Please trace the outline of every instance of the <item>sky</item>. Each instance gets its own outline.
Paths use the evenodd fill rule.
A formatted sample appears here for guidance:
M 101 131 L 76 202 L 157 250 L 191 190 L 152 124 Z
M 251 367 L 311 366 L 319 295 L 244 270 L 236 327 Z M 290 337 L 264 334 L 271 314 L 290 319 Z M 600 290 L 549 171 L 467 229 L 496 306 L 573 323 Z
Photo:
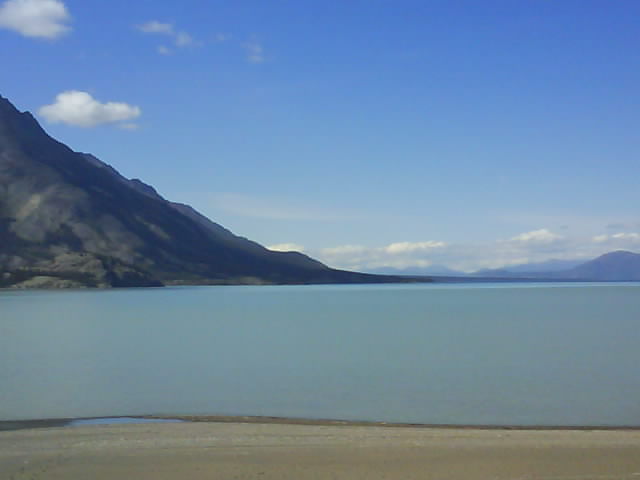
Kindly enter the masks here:
M 0 93 L 20 109 L 33 112 L 49 134 L 78 151 L 92 153 L 128 177 L 142 179 L 169 200 L 187 203 L 232 231 L 275 249 L 298 249 L 334 267 L 371 271 L 384 267 L 425 268 L 441 265 L 465 271 L 558 259 L 589 259 L 617 248 L 640 252 L 640 3 L 636 0 L 347 0 L 343 1 L 281 0 L 0 0 Z

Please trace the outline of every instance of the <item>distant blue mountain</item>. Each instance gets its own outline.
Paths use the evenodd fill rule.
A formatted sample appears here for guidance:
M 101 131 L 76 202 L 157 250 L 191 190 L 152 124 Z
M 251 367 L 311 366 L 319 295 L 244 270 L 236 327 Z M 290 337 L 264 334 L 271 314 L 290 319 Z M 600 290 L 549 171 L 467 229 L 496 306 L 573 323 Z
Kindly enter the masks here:
M 542 262 L 536 263 L 531 263 L 511 266 L 507 269 L 512 272 L 551 272 L 567 270 L 575 267 L 583 263 L 585 260 L 560 260 L 553 259 Z
M 368 273 L 382 274 L 387 275 L 425 276 L 433 275 L 450 276 L 465 276 L 467 273 L 448 268 L 443 265 L 432 265 L 428 267 L 409 267 L 405 268 L 385 267 L 381 267 L 373 269 L 369 269 Z
M 421 275 L 447 277 L 480 281 L 484 280 L 506 280 L 510 279 L 519 280 L 565 280 L 588 281 L 640 281 L 640 254 L 626 251 L 614 251 L 586 262 L 578 260 L 550 260 L 543 262 L 517 265 L 500 269 L 485 269 L 469 274 L 451 269 L 441 265 L 434 265 L 427 267 L 409 267 L 402 269 L 391 267 L 383 267 L 371 270 L 370 273 L 393 275 L 420 276 Z
M 500 277 L 517 275 L 518 277 L 542 274 L 546 275 L 552 272 L 557 272 L 569 270 L 584 263 L 584 260 L 562 260 L 552 259 L 542 262 L 521 264 L 495 269 L 485 269 L 474 272 L 470 275 L 477 276 L 481 276 Z
M 566 278 L 573 279 L 588 280 L 611 281 L 640 281 L 640 254 L 634 253 L 627 251 L 615 251 L 603 255 L 593 260 L 587 262 L 567 271 L 561 272 Z
M 486 270 L 476 272 L 471 276 L 478 277 L 507 278 L 554 279 L 591 281 L 640 281 L 640 254 L 627 251 L 613 251 L 586 262 L 553 260 L 547 262 L 517 266 L 506 269 Z

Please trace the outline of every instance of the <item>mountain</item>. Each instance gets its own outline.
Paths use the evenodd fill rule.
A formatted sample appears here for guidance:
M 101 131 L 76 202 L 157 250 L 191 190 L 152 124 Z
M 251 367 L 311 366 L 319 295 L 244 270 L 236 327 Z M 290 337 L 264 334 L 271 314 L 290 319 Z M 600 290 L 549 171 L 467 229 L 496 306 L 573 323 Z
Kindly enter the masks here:
M 553 259 L 535 263 L 530 263 L 514 265 L 497 269 L 485 269 L 474 272 L 470 275 L 474 276 L 491 277 L 512 277 L 521 278 L 547 276 L 551 273 L 565 271 L 582 264 L 584 260 L 562 260 Z
M 335 270 L 298 252 L 275 252 L 233 233 L 203 216 L 189 206 L 168 201 L 158 194 L 154 188 L 137 179 L 129 180 L 92 155 L 76 152 L 49 136 L 29 112 L 20 113 L 7 99 L 0 96 L 0 287 L 105 287 L 158 286 L 166 284 L 243 284 L 374 283 L 404 281 L 409 279 Z
M 553 260 L 537 264 L 520 265 L 515 268 L 511 267 L 503 269 L 483 270 L 473 273 L 473 277 L 489 277 L 493 278 L 563 280 L 592 281 L 640 281 L 640 254 L 624 251 L 615 251 L 607 253 L 587 262 Z M 547 264 L 547 270 L 543 269 Z
M 615 251 L 600 256 L 592 260 L 564 272 L 560 272 L 564 278 L 573 279 L 589 280 L 608 281 L 640 281 L 640 254 L 634 253 L 627 251 Z
M 564 260 L 552 259 L 546 261 L 526 264 L 514 265 L 507 268 L 510 272 L 524 273 L 551 272 L 567 270 L 579 265 L 585 261 L 583 260 Z

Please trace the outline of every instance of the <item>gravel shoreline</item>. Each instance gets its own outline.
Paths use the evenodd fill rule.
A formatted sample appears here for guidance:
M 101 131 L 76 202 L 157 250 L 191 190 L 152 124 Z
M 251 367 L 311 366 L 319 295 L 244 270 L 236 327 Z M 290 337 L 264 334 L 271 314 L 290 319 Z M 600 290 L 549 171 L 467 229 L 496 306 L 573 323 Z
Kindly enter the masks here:
M 5 431 L 39 428 L 62 427 L 84 422 L 88 424 L 93 420 L 97 424 L 124 423 L 143 423 L 157 421 L 158 423 L 174 421 L 196 423 L 236 423 L 321 426 L 347 426 L 409 428 L 480 430 L 517 430 L 536 431 L 559 430 L 582 431 L 640 431 L 640 425 L 619 426 L 615 425 L 494 425 L 466 424 L 432 424 L 353 420 L 299 418 L 267 416 L 193 415 L 128 415 L 126 416 L 94 417 L 48 419 L 10 420 L 0 420 L 0 432 Z
M 640 430 L 542 430 L 451 428 L 411 428 L 391 426 L 309 425 L 276 423 L 184 422 L 82 426 L 77 428 L 51 427 L 0 432 L 0 480 L 42 479 L 64 480 L 134 478 L 138 480 L 210 479 L 321 479 L 328 478 L 367 479 L 398 478 L 471 479 L 546 479 L 640 479 Z

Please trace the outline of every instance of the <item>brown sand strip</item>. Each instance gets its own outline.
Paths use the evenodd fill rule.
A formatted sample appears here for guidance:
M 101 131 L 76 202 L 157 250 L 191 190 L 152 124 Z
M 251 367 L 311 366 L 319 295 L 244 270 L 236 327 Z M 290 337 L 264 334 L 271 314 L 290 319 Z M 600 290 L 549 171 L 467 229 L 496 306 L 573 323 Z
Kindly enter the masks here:
M 475 424 L 471 425 L 457 424 L 434 424 L 390 422 L 355 420 L 321 419 L 267 416 L 240 416 L 218 415 L 176 415 L 172 416 L 162 415 L 146 415 L 142 416 L 132 416 L 126 418 L 164 419 L 181 420 L 187 422 L 245 423 L 266 424 L 301 425 L 336 426 L 372 426 L 406 428 L 421 428 L 489 430 L 589 430 L 640 430 L 640 426 L 633 425 L 623 426 L 592 425 L 487 425 Z
M 256 479 L 354 479 L 377 479 L 560 480 L 597 479 L 640 480 L 640 431 L 536 430 L 495 430 L 268 424 L 260 423 L 193 423 L 90 426 L 74 428 L 48 428 L 0 432 L 0 480 L 81 480 L 133 479 L 137 480 Z

